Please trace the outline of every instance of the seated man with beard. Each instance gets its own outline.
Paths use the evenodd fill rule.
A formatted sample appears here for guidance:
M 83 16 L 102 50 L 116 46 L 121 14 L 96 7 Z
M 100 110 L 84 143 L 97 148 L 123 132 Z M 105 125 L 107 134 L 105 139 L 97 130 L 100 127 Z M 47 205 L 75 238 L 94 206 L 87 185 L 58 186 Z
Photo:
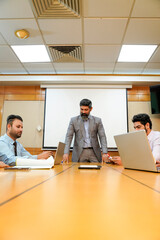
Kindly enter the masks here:
M 144 114 L 138 114 L 133 116 L 132 121 L 134 125 L 134 129 L 137 130 L 145 130 L 147 135 L 148 140 L 150 145 L 153 156 L 155 159 L 157 166 L 159 166 L 160 164 L 160 132 L 158 131 L 153 131 L 152 128 L 152 122 L 148 114 L 142 113 Z M 121 165 L 121 159 L 119 156 L 115 156 L 114 158 L 113 156 L 111 162 L 113 162 L 119 165 Z
M 6 130 L 6 134 L 0 137 L 0 151 L 1 155 L 4 155 L 1 161 L 2 161 L 6 164 L 11 165 L 15 165 L 17 156 L 19 159 L 20 157 L 24 158 L 39 159 L 46 159 L 53 154 L 52 153 L 51 151 L 45 151 L 38 155 L 31 155 L 27 150 L 26 152 L 25 148 L 16 140 L 21 137 L 23 130 L 23 119 L 18 115 L 9 115 L 7 118 Z M 6 157 L 6 158 L 4 157 L 5 155 Z

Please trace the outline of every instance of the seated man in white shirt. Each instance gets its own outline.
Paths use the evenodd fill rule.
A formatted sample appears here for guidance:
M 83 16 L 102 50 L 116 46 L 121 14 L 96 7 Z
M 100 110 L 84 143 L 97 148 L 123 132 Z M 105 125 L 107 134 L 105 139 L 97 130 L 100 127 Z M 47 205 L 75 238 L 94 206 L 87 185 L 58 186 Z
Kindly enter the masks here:
M 148 139 L 151 149 L 153 155 L 156 161 L 157 166 L 159 166 L 160 162 L 160 132 L 158 131 L 153 131 L 152 128 L 152 122 L 148 114 L 142 113 L 144 114 L 138 114 L 133 116 L 132 121 L 134 125 L 134 129 L 137 130 L 145 130 L 147 135 Z M 114 156 L 116 157 L 113 157 L 111 161 L 112 161 L 117 164 L 120 165 L 122 164 L 119 156 Z
M 38 155 L 31 155 L 27 150 L 26 152 L 25 148 L 16 140 L 21 137 L 23 130 L 23 119 L 18 115 L 9 115 L 7 119 L 6 132 L 7 133 L 0 137 L 0 161 L 2 161 L 6 164 L 11 165 L 15 165 L 17 156 L 18 157 L 36 159 L 46 159 L 53 154 L 52 153 L 51 151 L 45 151 Z

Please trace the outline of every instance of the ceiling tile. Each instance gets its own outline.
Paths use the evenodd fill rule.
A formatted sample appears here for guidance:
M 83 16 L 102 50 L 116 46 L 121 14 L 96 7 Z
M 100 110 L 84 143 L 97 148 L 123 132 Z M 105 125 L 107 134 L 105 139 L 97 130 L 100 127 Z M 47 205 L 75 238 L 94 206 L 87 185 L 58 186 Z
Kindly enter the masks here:
M 0 35 L 0 45 L 4 45 L 7 44 L 1 34 Z
M 132 13 L 131 17 L 160 17 L 160 1 L 158 0 L 136 0 L 135 3 Z
M 84 42 L 87 44 L 119 44 L 121 43 L 125 28 L 126 27 L 127 19 L 102 19 L 98 18 L 100 19 L 85 19 L 84 22 Z
M 36 21 L 32 19 L 22 20 L 18 19 L 15 20 L 0 20 L 0 29 L 1 33 L 5 39 L 9 44 L 16 45 L 35 44 L 43 44 L 43 42 L 40 31 L 39 30 Z M 19 29 L 26 29 L 30 34 L 29 38 L 25 39 L 20 39 L 15 36 L 15 31 Z
M 145 74 L 160 74 L 160 63 L 148 63 L 145 68 L 143 72 Z
M 50 63 L 25 63 L 23 64 L 25 68 L 26 70 L 27 68 L 27 71 L 31 74 L 49 74 L 47 73 L 54 74 L 55 72 L 55 71 L 52 64 Z
M 159 44 L 160 42 L 160 19 L 131 19 L 127 29 L 126 34 L 124 40 L 124 44 Z
M 160 63 L 160 48 L 159 46 L 151 58 L 149 62 L 155 62 Z
M 3 46 L 5 45 L 1 46 L 0 47 L 0 60 L 1 64 L 2 62 L 6 63 L 9 62 L 7 63 L 15 62 L 19 62 L 19 61 L 18 59 L 9 46 Z
M 33 18 L 34 16 L 31 9 L 29 2 L 30 1 L 22 0 L 3 0 L 1 1 L 0 2 L 0 16 L 1 20 L 3 18 Z
M 83 7 L 84 17 L 128 17 L 130 13 L 131 8 L 134 1 L 132 0 L 103 0 L 99 1 L 95 0 L 84 0 L 83 3 Z M 126 7 L 121 7 L 124 6 Z
M 114 65 L 116 64 L 112 63 L 101 63 L 95 62 L 97 63 L 85 63 L 85 73 L 92 74 L 90 73 L 97 74 L 111 74 L 113 73 Z
M 80 73 L 84 73 L 83 63 L 54 63 L 54 67 L 57 73 L 71 73 L 69 74 L 73 73 L 77 74 Z
M 119 45 L 114 46 L 100 45 L 86 45 L 85 48 L 85 62 L 101 62 L 103 63 L 108 62 L 112 63 L 116 62 L 119 55 L 120 50 L 121 46 Z
M 28 74 L 28 73 L 23 67 L 21 63 L 0 63 L 0 73 L 3 74 Z
M 125 73 L 128 74 L 140 74 L 142 72 L 144 67 L 146 63 L 116 63 L 114 71 L 115 74 L 121 74 L 119 73 L 123 74 Z
M 45 40 L 47 44 L 82 44 L 82 34 L 81 19 L 40 19 L 38 20 L 40 28 L 43 34 Z

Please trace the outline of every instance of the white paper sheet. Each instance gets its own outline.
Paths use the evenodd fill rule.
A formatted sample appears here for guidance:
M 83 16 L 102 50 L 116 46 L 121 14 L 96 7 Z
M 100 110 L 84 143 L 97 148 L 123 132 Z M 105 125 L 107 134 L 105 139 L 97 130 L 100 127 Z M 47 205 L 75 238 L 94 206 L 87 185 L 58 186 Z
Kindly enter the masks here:
M 33 169 L 40 168 L 52 168 L 54 165 L 54 159 L 51 155 L 49 158 L 45 160 L 46 159 L 31 159 L 17 158 L 16 161 L 16 166 L 21 167 L 19 166 L 28 167 Z

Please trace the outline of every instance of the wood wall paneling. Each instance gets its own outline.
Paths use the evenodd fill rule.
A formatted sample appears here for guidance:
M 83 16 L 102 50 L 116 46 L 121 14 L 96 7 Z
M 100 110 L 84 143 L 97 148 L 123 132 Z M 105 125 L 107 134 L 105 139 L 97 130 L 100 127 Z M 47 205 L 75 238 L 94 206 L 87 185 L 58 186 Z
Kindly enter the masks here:
M 39 101 L 44 101 L 45 97 L 45 89 L 41 89 L 40 86 L 0 86 L 0 95 L 3 96 L 4 96 L 4 100 L 21 101 L 34 101 L 32 100 Z
M 138 86 L 133 86 L 132 89 L 128 89 L 127 92 L 128 101 L 137 101 L 135 102 L 139 101 L 141 102 L 146 101 L 150 101 L 150 91 L 148 86 L 140 86 L 136 87 Z

